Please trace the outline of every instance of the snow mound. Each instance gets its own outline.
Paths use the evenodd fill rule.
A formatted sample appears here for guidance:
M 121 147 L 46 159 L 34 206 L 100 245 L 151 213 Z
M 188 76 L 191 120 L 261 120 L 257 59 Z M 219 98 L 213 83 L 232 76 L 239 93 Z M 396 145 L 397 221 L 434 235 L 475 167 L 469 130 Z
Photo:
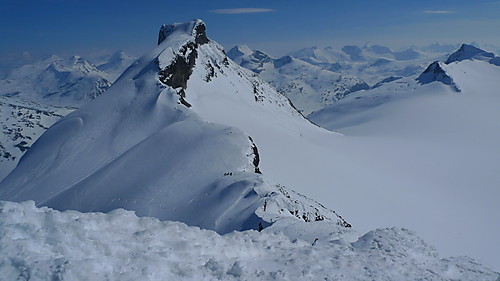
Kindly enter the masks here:
M 469 258 L 440 259 L 433 248 L 406 229 L 382 229 L 369 232 L 353 243 L 343 240 L 316 241 L 312 243 L 301 240 L 291 240 L 285 236 L 266 231 L 260 232 L 255 231 L 235 232 L 221 236 L 214 232 L 188 226 L 182 223 L 137 217 L 133 212 L 118 209 L 107 214 L 99 213 L 81 213 L 74 211 L 59 212 L 48 208 L 36 208 L 33 201 L 17 203 L 0 201 L 0 244 L 2 251 L 0 258 L 0 276 L 6 280 L 236 280 L 486 280 L 497 280 L 499 274 L 481 266 Z

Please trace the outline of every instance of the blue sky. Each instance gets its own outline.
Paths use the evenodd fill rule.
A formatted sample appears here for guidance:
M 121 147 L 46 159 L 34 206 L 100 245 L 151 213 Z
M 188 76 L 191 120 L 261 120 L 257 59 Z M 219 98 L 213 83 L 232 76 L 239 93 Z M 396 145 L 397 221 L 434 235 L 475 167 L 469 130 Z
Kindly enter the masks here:
M 272 54 L 279 55 L 303 47 L 316 45 L 323 46 L 329 45 L 362 44 L 369 42 L 387 45 L 394 48 L 412 45 L 424 45 L 435 41 L 456 43 L 477 41 L 481 44 L 500 45 L 500 1 L 474 0 L 426 0 L 414 1 L 392 0 L 351 0 L 321 0 L 299 1 L 288 0 L 254 1 L 234 0 L 230 1 L 204 0 L 191 1 L 147 0 L 142 1 L 88 0 L 1 0 L 0 21 L 0 54 L 20 53 L 25 51 L 54 53 L 63 52 L 85 53 L 91 50 L 110 50 L 123 49 L 139 55 L 154 46 L 158 30 L 162 23 L 181 22 L 201 17 L 206 23 L 208 36 L 228 48 L 236 44 L 246 43 L 253 48 L 259 48 Z

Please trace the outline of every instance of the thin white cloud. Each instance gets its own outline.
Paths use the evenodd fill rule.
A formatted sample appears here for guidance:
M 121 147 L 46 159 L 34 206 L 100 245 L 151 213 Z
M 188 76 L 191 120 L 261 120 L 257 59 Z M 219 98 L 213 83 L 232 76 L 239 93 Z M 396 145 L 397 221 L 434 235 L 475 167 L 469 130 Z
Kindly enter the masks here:
M 440 10 L 428 10 L 424 11 L 424 13 L 431 14 L 450 14 L 454 13 L 454 11 Z
M 263 8 L 237 8 L 233 9 L 221 9 L 211 10 L 212 13 L 225 14 L 236 14 L 253 13 L 257 13 L 270 12 L 274 11 L 273 9 Z

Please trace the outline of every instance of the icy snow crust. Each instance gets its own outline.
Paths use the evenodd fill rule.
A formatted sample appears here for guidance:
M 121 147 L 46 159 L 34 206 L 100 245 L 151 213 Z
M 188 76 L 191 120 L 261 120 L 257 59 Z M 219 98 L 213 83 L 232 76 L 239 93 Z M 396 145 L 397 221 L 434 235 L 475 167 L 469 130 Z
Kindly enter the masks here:
M 81 213 L 74 211 L 58 212 L 45 207 L 37 209 L 32 201 L 17 203 L 0 201 L 0 243 L 2 247 L 0 258 L 0 275 L 2 280 L 195 280 L 483 280 L 497 280 L 499 274 L 487 269 L 468 258 L 440 259 L 435 250 L 408 230 L 395 228 L 371 231 L 353 243 L 342 240 L 319 240 L 313 243 L 300 240 L 291 240 L 285 236 L 265 231 L 260 233 L 256 231 L 234 232 L 221 236 L 214 232 L 193 227 L 177 222 L 161 222 L 154 218 L 138 217 L 131 211 L 115 210 L 107 214 L 99 213 Z

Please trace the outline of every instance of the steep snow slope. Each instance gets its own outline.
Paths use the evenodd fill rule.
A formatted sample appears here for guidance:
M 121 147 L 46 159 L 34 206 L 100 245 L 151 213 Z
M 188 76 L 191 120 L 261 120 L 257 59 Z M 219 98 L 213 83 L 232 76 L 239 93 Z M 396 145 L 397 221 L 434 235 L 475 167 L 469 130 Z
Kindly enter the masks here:
M 32 64 L 28 65 L 24 65 L 10 72 L 6 79 L 0 81 L 0 95 L 24 99 L 43 104 L 65 106 L 79 106 L 100 95 L 111 85 L 107 78 L 107 74 L 101 71 L 89 62 L 81 57 L 75 56 L 68 59 L 63 59 L 57 56 L 50 56 Z
M 23 157 L 19 165 L 0 185 L 0 199 L 19 201 L 32 199 L 39 205 L 45 205 L 60 209 L 75 209 L 83 211 L 108 211 L 120 207 L 133 210 L 142 216 L 152 216 L 165 220 L 177 220 L 225 233 L 233 230 L 250 229 L 268 225 L 280 218 L 294 218 L 308 221 L 329 220 L 344 226 L 349 226 L 342 218 L 313 201 L 293 197 L 282 187 L 269 183 L 262 178 L 259 169 L 260 158 L 258 145 L 239 129 L 202 120 L 195 110 L 199 103 L 190 99 L 204 97 L 217 104 L 207 102 L 210 112 L 220 112 L 222 108 L 237 110 L 247 123 L 251 114 L 263 116 L 268 119 L 278 119 L 265 128 L 281 124 L 295 130 L 295 124 L 313 127 L 300 114 L 293 109 L 286 98 L 277 94 L 266 84 L 242 71 L 225 57 L 220 46 L 206 37 L 204 23 L 199 21 L 165 26 L 160 31 L 159 46 L 132 65 L 106 93 L 67 116 L 50 128 Z M 268 211 L 256 214 L 261 208 Z M 216 76 L 227 78 L 216 80 Z
M 228 57 L 242 66 L 259 74 L 260 77 L 272 85 L 281 93 L 287 96 L 293 103 L 295 107 L 305 115 L 331 104 L 349 94 L 356 91 L 369 88 L 368 85 L 361 80 L 353 76 L 336 73 L 321 68 L 306 62 L 287 56 L 277 59 L 272 58 L 260 51 L 252 51 L 246 46 L 236 46 L 228 52 Z
M 131 212 L 116 210 L 108 214 L 96 213 L 80 213 L 73 211 L 60 212 L 45 208 L 35 209 L 33 202 L 16 203 L 0 201 L 0 243 L 2 250 L 0 257 L 0 276 L 6 280 L 221 280 L 475 280 L 496 281 L 500 275 L 467 258 L 440 259 L 435 250 L 408 230 L 395 228 L 371 231 L 353 243 L 340 239 L 319 240 L 312 243 L 300 240 L 290 241 L 286 236 L 273 234 L 269 228 L 260 233 L 255 231 L 235 232 L 221 236 L 212 231 L 202 230 L 177 222 L 161 222 L 152 218 L 139 218 Z
M 335 105 L 308 116 L 316 123 L 346 135 L 346 142 L 339 146 L 347 155 L 337 155 L 336 159 L 341 162 L 353 162 L 357 164 L 337 169 L 333 168 L 338 185 L 337 194 L 343 197 L 356 197 L 358 208 L 352 208 L 348 203 L 336 202 L 342 212 L 349 214 L 352 224 L 375 227 L 369 220 L 380 222 L 380 217 L 394 225 L 403 225 L 415 230 L 447 255 L 468 254 L 500 269 L 498 250 L 500 246 L 500 226 L 497 222 L 500 206 L 496 201 L 499 196 L 500 176 L 498 159 L 500 159 L 500 130 L 498 125 L 500 100 L 499 67 L 482 61 L 466 60 L 447 64 L 438 62 L 441 74 L 433 78 L 448 77 L 462 91 L 458 94 L 452 86 L 444 85 L 442 79 L 428 80 L 424 86 L 412 77 L 388 83 L 376 89 L 353 94 Z M 344 175 L 354 169 L 359 176 L 349 178 Z M 322 194 L 309 194 L 317 198 Z

